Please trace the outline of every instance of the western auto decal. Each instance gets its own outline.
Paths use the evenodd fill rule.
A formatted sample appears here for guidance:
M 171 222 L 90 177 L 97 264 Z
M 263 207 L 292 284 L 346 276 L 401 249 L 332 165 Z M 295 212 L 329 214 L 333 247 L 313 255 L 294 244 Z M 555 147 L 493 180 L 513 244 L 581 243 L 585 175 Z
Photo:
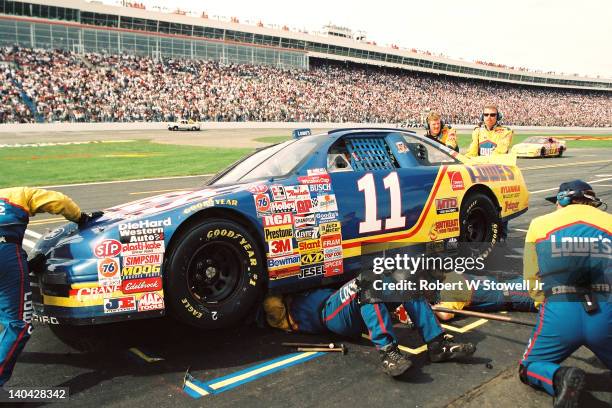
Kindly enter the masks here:
M 120 224 L 119 227 L 120 238 L 123 243 L 133 242 L 156 241 L 164 240 L 164 228 L 171 225 L 171 218 L 169 217 L 164 220 L 146 220 L 137 222 Z

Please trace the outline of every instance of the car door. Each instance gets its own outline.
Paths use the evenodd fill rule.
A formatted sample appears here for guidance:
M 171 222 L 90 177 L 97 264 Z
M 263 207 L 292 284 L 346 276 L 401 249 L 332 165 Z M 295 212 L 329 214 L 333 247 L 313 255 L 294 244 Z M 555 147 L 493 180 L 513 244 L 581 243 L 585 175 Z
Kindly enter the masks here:
M 414 154 L 418 154 L 420 144 L 415 140 L 413 151 L 409 150 L 409 145 L 399 133 L 374 132 L 370 133 L 347 135 L 331 147 L 328 157 L 334 158 L 336 154 L 348 155 L 350 162 L 350 168 L 336 169 L 333 165 L 328 167 L 338 209 L 338 215 L 341 225 L 345 273 L 355 273 L 361 268 L 360 255 L 367 250 L 367 245 L 376 242 L 383 242 L 409 236 L 418 226 L 419 219 L 435 182 L 439 167 L 421 165 Z

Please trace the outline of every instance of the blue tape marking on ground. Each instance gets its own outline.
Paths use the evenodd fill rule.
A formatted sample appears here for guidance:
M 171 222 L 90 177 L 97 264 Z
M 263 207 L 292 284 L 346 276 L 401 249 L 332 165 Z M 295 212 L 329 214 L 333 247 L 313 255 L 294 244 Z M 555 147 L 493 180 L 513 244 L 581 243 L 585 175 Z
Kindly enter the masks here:
M 241 385 L 258 379 L 293 366 L 297 365 L 321 356 L 327 354 L 323 352 L 318 352 L 316 353 L 298 360 L 293 361 L 279 366 L 274 368 L 251 377 L 247 378 L 217 389 L 215 391 L 216 394 L 232 389 Z M 241 373 L 237 373 L 233 375 L 229 376 L 226 379 L 237 376 L 249 371 L 252 371 L 262 366 L 261 364 L 256 367 L 252 367 L 251 369 L 245 370 Z M 220 379 L 216 379 L 205 383 L 209 385 L 220 382 Z M 273 361 L 263 364 L 266 365 L 273 363 Z M 288 355 L 284 358 L 289 358 L 293 355 Z
M 211 394 L 217 394 L 232 389 L 241 385 L 258 379 L 301 363 L 308 361 L 326 354 L 323 352 L 317 352 L 299 359 L 280 365 L 269 370 L 264 371 L 258 374 L 217 389 L 212 389 L 212 385 L 234 378 L 279 362 L 285 360 L 305 354 L 306 353 L 294 353 L 286 355 L 258 364 L 228 375 L 205 382 L 200 381 L 188 373 L 185 378 L 186 382 L 182 388 L 190 397 L 197 399 L 205 396 L 193 389 L 189 388 L 188 382 L 196 386 Z

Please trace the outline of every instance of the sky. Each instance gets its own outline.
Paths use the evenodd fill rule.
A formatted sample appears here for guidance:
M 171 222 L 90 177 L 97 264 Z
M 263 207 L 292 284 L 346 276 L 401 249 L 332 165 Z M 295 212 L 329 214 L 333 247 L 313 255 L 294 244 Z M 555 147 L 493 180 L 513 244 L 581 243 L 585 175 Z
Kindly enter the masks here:
M 380 45 L 395 44 L 401 47 L 414 48 L 469 61 L 480 60 L 539 70 L 612 78 L 612 0 L 516 0 L 503 2 L 492 0 L 354 0 L 350 1 L 322 0 L 293 1 L 289 0 L 209 0 L 201 1 L 177 0 L 133 0 L 149 6 L 158 5 L 173 10 L 178 7 L 184 10 L 206 11 L 209 16 L 234 16 L 241 20 L 261 21 L 267 24 L 276 24 L 316 31 L 321 30 L 323 25 L 330 23 L 366 32 L 368 38 Z M 103 0 L 108 4 L 117 0 Z

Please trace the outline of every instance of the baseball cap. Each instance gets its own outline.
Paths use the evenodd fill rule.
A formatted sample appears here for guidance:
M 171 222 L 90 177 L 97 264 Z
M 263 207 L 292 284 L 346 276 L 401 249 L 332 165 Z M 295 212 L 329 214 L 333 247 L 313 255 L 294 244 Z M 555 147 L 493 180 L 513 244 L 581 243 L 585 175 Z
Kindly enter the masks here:
M 595 194 L 590 184 L 576 178 L 576 180 L 565 182 L 560 185 L 558 193 L 553 196 L 547 197 L 545 199 L 550 202 L 555 203 L 557 202 L 557 195 L 562 192 L 568 192 L 572 195 L 575 195 L 581 191 L 583 196 L 592 200 L 597 201 Z

